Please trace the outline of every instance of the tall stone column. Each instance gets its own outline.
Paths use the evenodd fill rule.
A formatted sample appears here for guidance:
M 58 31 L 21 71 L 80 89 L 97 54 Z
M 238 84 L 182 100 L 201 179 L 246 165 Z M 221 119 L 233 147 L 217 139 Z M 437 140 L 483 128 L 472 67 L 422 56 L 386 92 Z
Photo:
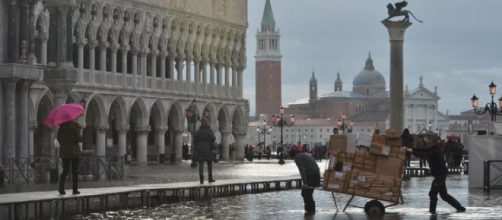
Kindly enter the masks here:
M 167 130 L 167 128 L 159 128 L 155 130 L 156 142 L 157 148 L 158 146 L 158 151 L 159 163 L 163 163 L 165 160 L 165 134 Z
M 32 82 L 27 80 L 23 80 L 18 83 L 16 94 L 17 103 L 16 108 L 17 116 L 17 129 L 16 156 L 17 160 L 24 159 L 28 158 L 30 154 L 29 143 L 29 105 L 28 107 L 29 99 L 29 92 Z
M 157 52 L 153 52 L 149 55 L 151 56 L 150 71 L 151 69 L 150 76 L 153 77 L 157 77 L 157 56 L 158 56 Z
M 166 56 L 165 52 L 161 52 L 160 55 L 160 73 L 159 75 L 161 79 L 162 83 L 162 90 L 164 87 L 164 81 L 166 77 Z
M 40 37 L 41 43 L 41 50 L 40 61 L 42 65 L 47 65 L 47 46 L 48 38 L 45 34 Z
M 126 127 L 119 127 L 121 128 L 117 128 L 118 136 L 118 145 L 117 156 L 125 156 L 127 152 L 126 150 L 127 144 L 127 134 L 128 128 Z
M 136 84 L 138 72 L 137 57 L 137 52 L 133 50 L 132 53 L 132 61 L 131 65 L 132 71 L 131 70 L 133 78 L 132 80 L 133 88 L 136 88 Z
M 229 131 L 220 131 L 221 135 L 222 153 L 221 158 L 223 160 L 227 160 L 232 159 L 234 158 L 230 158 L 229 151 L 229 140 L 231 132 Z M 235 152 L 234 153 L 235 155 Z
M 216 64 L 216 79 L 217 85 L 222 85 L 222 69 L 223 65 L 221 64 Z
M 168 78 L 172 80 L 174 79 L 175 65 L 175 58 L 172 54 L 171 52 L 168 57 L 169 67 L 167 79 Z
M 78 69 L 78 73 L 77 80 L 79 83 L 83 83 L 83 78 L 84 60 L 84 43 L 80 42 L 76 44 L 78 45 L 78 47 L 77 51 L 78 61 L 78 65 L 77 63 Z
M 200 74 L 201 76 L 200 69 L 200 61 L 197 59 L 195 59 L 194 62 L 194 80 L 196 83 L 200 83 L 201 79 L 200 81 Z
M 225 70 L 224 77 L 224 84 L 226 87 L 230 86 L 230 65 L 228 64 L 224 66 Z
M 143 88 L 146 88 L 147 86 L 146 82 L 147 68 L 147 58 L 148 54 L 145 52 L 141 52 L 140 55 L 140 68 L 141 80 L 142 82 L 140 86 Z
M 128 71 L 127 69 L 128 65 L 127 61 L 128 61 L 127 57 L 128 51 L 127 47 L 122 47 L 121 50 L 121 63 L 122 67 L 121 67 L 123 79 L 122 83 L 122 87 L 123 85 L 125 87 L 127 84 L 127 77 Z
M 37 128 L 37 122 L 35 121 L 31 122 L 30 121 L 29 128 L 29 147 L 28 145 L 29 152 L 29 156 L 31 159 L 34 155 L 34 133 Z
M 89 58 L 88 56 L 89 62 L 89 71 L 90 77 L 89 75 L 90 80 L 89 80 L 91 85 L 93 85 L 95 82 L 95 68 L 96 70 L 95 63 L 95 52 L 96 44 L 93 43 L 89 43 L 88 46 Z
M 210 84 L 214 85 L 215 83 L 215 74 L 216 64 L 212 63 L 210 63 Z
M 113 75 L 113 82 L 112 82 L 115 87 L 119 86 L 117 84 L 118 73 L 117 72 L 117 50 L 118 50 L 117 46 L 113 45 L 112 45 L 110 49 L 111 49 L 111 71 Z
M 244 146 L 243 142 L 244 140 L 245 134 L 240 133 L 236 135 L 234 135 L 235 143 L 235 160 L 242 161 L 244 160 Z
M 207 62 L 202 61 L 204 62 L 201 63 L 202 73 L 202 78 L 201 82 L 204 84 L 207 84 L 208 80 L 207 82 Z
M 232 67 L 232 87 L 237 88 L 237 66 L 235 65 L 233 66 Z
M 396 22 L 387 20 L 382 21 L 382 22 L 388 30 L 390 41 L 390 112 L 390 127 L 401 130 L 403 129 L 404 114 L 404 110 L 403 73 L 403 46 L 405 30 L 413 23 L 406 21 L 400 21 Z
M 17 0 L 9 0 L 8 2 L 9 6 L 8 13 L 8 25 L 7 46 L 8 52 L 7 54 L 8 62 L 11 63 L 17 62 L 19 57 L 19 48 L 20 42 L 19 44 L 20 39 L 19 34 L 20 30 L 19 29 L 19 18 Z
M 134 131 L 136 131 L 136 135 L 137 143 L 136 142 L 137 149 L 136 160 L 138 164 L 146 164 L 147 162 L 147 138 L 149 131 L 150 133 L 150 129 L 149 127 L 145 127 L 143 128 L 138 128 Z
M 99 126 L 95 128 L 96 132 L 96 155 L 99 156 L 106 156 L 106 133 L 108 129 L 108 127 L 106 126 Z
M 174 133 L 174 147 L 175 161 L 176 163 L 181 162 L 182 158 L 182 137 L 183 131 L 181 130 L 175 130 Z
M 16 118 L 17 114 L 16 107 L 16 87 L 17 79 L 3 79 L 4 95 L 4 104 L 6 105 L 1 107 L 4 108 L 4 127 L 3 146 L 4 152 L 4 163 L 9 159 L 14 159 L 16 155 Z
M 192 58 L 191 57 L 187 57 L 186 60 L 186 80 L 187 82 L 191 82 L 192 80 L 192 72 L 191 74 L 192 70 L 191 66 L 192 60 Z
M 106 67 L 107 49 L 108 45 L 106 44 L 100 44 L 99 48 L 100 50 L 100 66 L 99 68 L 100 70 L 103 74 L 104 79 L 106 79 L 105 75 L 104 75 L 106 72 Z M 101 84 L 102 83 L 103 83 L 107 80 L 102 80 Z
M 177 75 L 177 79 L 178 81 L 182 81 L 183 79 L 183 59 L 179 58 L 176 58 L 176 65 Z

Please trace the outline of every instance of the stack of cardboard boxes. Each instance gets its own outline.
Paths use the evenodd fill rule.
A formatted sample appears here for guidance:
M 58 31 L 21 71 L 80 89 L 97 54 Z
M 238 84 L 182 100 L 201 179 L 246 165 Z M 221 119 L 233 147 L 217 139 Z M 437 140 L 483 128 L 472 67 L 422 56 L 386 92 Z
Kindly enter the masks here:
M 331 155 L 330 164 L 324 174 L 324 179 L 323 186 L 324 190 L 350 194 L 396 203 L 398 202 L 401 190 L 401 176 L 403 172 L 406 148 L 401 147 L 400 131 L 394 129 L 388 129 L 384 135 L 373 134 L 370 149 L 364 148 L 360 149 L 353 153 L 346 153 L 347 139 L 345 135 L 332 135 L 330 139 L 330 151 Z

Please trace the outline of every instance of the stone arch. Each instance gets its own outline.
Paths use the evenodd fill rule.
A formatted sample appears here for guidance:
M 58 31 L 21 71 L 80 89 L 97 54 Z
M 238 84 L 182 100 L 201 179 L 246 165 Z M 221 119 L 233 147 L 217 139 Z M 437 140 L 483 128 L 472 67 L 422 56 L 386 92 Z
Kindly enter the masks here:
M 147 159 L 147 155 L 146 136 L 150 129 L 148 125 L 148 112 L 146 108 L 144 100 L 140 97 L 137 97 L 132 103 L 129 116 L 129 131 L 126 138 L 130 141 L 127 150 L 128 154 L 131 155 L 131 159 L 140 163 L 146 163 Z
M 45 125 L 43 122 L 45 118 L 51 109 L 53 109 L 55 104 L 52 100 L 53 100 L 52 96 L 49 92 L 45 91 L 41 96 L 41 97 L 36 104 L 36 127 L 33 134 L 33 155 L 35 158 L 40 157 L 49 157 L 53 155 L 52 146 L 53 148 L 53 136 L 52 129 Z
M 160 162 L 164 162 L 165 148 L 165 135 L 167 124 L 165 114 L 165 110 L 161 101 L 158 98 L 153 104 L 150 110 L 149 123 L 150 130 L 148 134 L 147 141 L 147 148 L 148 146 L 147 154 L 152 158 Z
M 168 129 L 165 136 L 165 142 L 166 148 L 165 153 L 169 159 L 172 163 L 179 162 L 182 158 L 182 144 L 189 140 L 183 140 L 182 135 L 185 128 L 185 121 L 184 111 L 179 101 L 174 101 L 170 106 L 169 111 L 167 114 L 167 123 Z
M 111 150 L 112 152 L 106 154 L 108 155 L 110 154 L 120 156 L 124 156 L 126 153 L 127 138 L 124 138 L 128 129 L 127 108 L 125 102 L 121 96 L 116 96 L 113 100 L 110 106 L 108 117 L 108 128 L 106 136 L 108 141 L 110 139 L 112 140 L 111 147 L 107 145 L 107 150 Z
M 246 134 L 248 125 L 247 118 L 242 107 L 243 106 L 235 106 L 237 107 L 233 110 L 232 119 L 232 134 L 234 138 L 235 156 L 237 160 L 243 160 L 244 156 L 244 147 L 242 141 L 242 140 Z
M 104 102 L 100 94 L 92 94 L 86 102 L 86 110 L 84 115 L 85 123 L 82 124 L 84 128 L 82 136 L 82 143 L 83 149 L 88 150 L 92 150 L 96 155 L 103 156 L 104 152 L 100 152 L 100 150 L 105 150 L 99 147 L 105 143 L 98 143 L 97 132 L 108 128 L 107 120 L 107 114 L 105 110 Z

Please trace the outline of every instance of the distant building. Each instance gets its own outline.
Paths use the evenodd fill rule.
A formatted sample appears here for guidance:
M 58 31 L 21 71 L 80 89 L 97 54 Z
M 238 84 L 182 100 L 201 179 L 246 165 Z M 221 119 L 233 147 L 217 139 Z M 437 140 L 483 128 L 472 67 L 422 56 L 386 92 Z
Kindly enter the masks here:
M 345 116 L 346 121 L 352 121 L 354 124 L 353 128 L 354 132 L 359 132 L 372 133 L 375 128 L 382 130 L 388 128 L 389 120 L 390 98 L 389 93 L 386 89 L 386 83 L 385 79 L 381 73 L 375 69 L 372 58 L 370 54 L 366 60 L 364 69 L 353 78 L 352 91 L 344 91 L 342 81 L 339 72 L 334 85 L 334 92 L 322 95 L 318 95 L 317 81 L 313 72 L 309 84 L 309 97 L 301 99 L 289 104 L 287 111 L 288 114 L 295 114 L 297 119 L 306 118 L 316 119 L 319 118 L 332 118 L 335 122 Z M 404 101 L 405 111 L 405 127 L 409 128 L 412 133 L 420 132 L 425 129 L 440 130 L 447 130 L 448 126 L 448 118 L 443 114 L 437 110 L 438 102 L 440 98 L 437 93 L 437 87 L 433 92 L 423 86 L 423 80 L 421 76 L 419 87 L 409 92 L 406 88 Z

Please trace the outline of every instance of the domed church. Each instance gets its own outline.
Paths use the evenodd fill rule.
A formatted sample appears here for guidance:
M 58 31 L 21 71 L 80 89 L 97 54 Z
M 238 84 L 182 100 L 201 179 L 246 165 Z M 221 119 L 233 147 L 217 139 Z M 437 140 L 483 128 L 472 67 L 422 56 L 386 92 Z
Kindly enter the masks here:
M 388 128 L 390 108 L 390 98 L 389 91 L 386 90 L 386 82 L 384 77 L 380 72 L 375 69 L 371 55 L 369 54 L 363 70 L 354 77 L 352 84 L 352 91 L 344 91 L 340 73 L 337 73 L 337 77 L 334 83 L 334 92 L 326 94 L 318 95 L 318 86 L 314 71 L 309 82 L 309 97 L 298 100 L 289 104 L 288 113 L 293 114 L 298 118 L 325 118 L 340 119 L 344 118 L 347 125 L 351 122 L 353 123 L 353 130 L 356 132 L 373 132 L 374 128 L 382 130 Z M 448 127 L 448 121 L 446 116 L 436 110 L 439 98 L 437 94 L 437 88 L 433 92 L 424 87 L 422 81 L 422 77 L 420 77 L 420 84 L 418 88 L 410 92 L 406 86 L 404 106 L 405 104 L 405 127 L 409 128 L 411 132 L 418 132 L 424 129 L 442 129 Z

